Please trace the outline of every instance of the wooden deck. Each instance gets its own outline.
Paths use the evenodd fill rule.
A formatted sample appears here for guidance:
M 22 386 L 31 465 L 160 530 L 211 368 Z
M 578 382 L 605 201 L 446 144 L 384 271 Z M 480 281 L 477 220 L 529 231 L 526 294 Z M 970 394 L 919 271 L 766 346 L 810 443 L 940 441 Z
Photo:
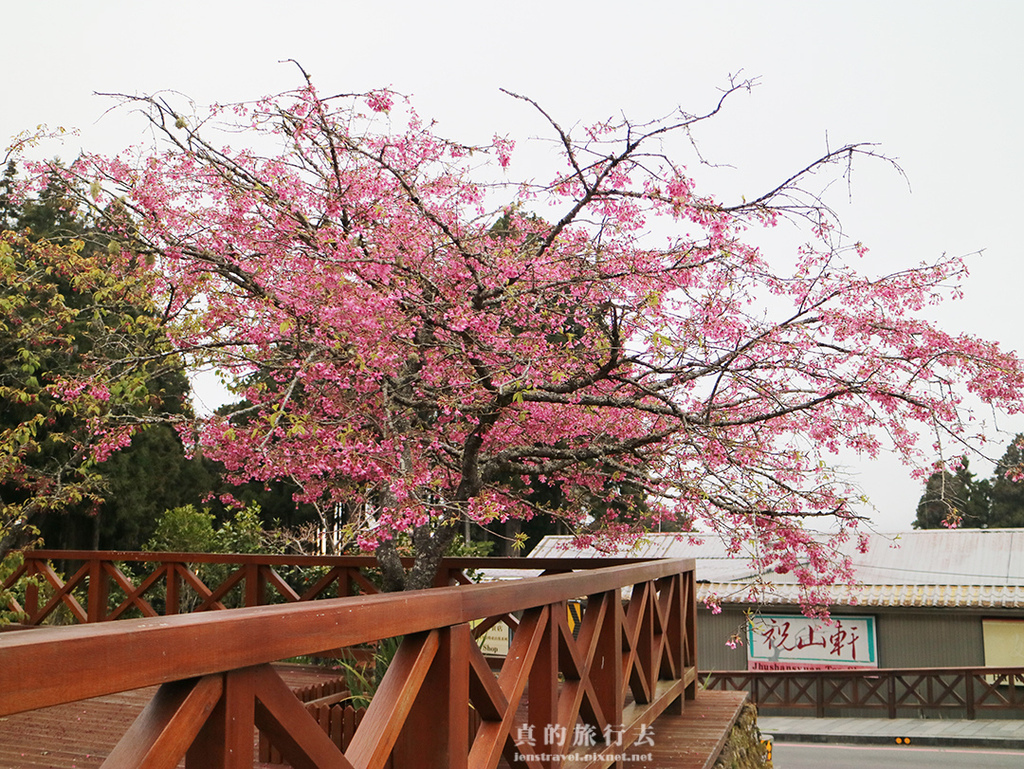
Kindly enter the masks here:
M 91 769 L 99 767 L 155 693 L 157 686 L 140 689 L 26 712 L 0 718 L 0 769 Z M 337 678 L 339 674 L 326 668 L 286 665 L 276 666 L 288 685 L 294 689 L 331 678 Z
M 625 769 L 710 769 L 724 746 L 731 728 L 736 721 L 748 696 L 746 692 L 699 691 L 696 699 L 687 702 L 683 715 L 662 714 L 655 723 L 650 759 L 625 762 Z M 637 752 L 641 748 L 631 748 Z
M 0 718 L 0 769 L 97 769 L 156 691 L 151 687 L 38 710 Z M 701 691 L 696 700 L 687 702 L 684 714 L 679 716 L 663 714 L 654 724 L 651 746 L 623 748 L 625 769 L 707 769 L 712 766 L 746 698 L 743 692 Z M 280 666 L 282 676 L 291 687 L 298 688 L 336 675 L 327 670 L 294 666 Z M 650 759 L 633 759 L 632 754 L 647 755 Z

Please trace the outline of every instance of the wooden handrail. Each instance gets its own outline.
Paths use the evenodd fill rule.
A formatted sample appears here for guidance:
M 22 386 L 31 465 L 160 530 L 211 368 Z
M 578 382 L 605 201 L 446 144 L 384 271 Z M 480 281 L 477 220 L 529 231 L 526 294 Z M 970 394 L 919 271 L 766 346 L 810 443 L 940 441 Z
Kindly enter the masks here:
M 559 602 L 693 570 L 693 559 L 656 561 L 525 580 L 325 600 L 310 603 L 244 608 L 226 612 L 202 613 L 74 627 L 40 628 L 29 633 L 6 634 L 0 641 L 0 715 L 237 668 L 403 635 Z M 14 671 L 34 669 L 36 676 L 20 676 L 19 688 L 5 678 Z M 114 664 L 119 660 L 132 660 L 130 665 Z
M 573 731 L 580 718 L 600 740 L 587 748 L 593 767 L 611 765 L 618 747 L 608 735 L 618 733 L 627 745 L 664 710 L 678 711 L 696 692 L 695 598 L 693 560 L 642 560 L 622 565 L 559 561 L 558 568 L 578 571 L 497 583 L 459 585 L 393 594 L 379 594 L 62 627 L 47 627 L 0 635 L 0 716 L 161 683 L 157 696 L 108 759 L 106 766 L 172 766 L 185 755 L 187 768 L 252 766 L 253 726 L 257 726 L 294 766 L 379 767 L 391 759 L 396 767 L 495 767 L 501 757 L 535 767 L 560 765 L 565 754 L 581 750 L 567 743 L 542 745 L 538 758 L 529 756 L 548 728 Z M 405 638 L 351 744 L 344 751 L 333 745 L 271 668 L 269 662 L 401 635 Z M 470 622 L 515 613 L 521 617 L 506 660 L 496 677 L 471 636 Z M 582 623 L 574 636 L 567 623 L 566 601 L 587 597 Z M 476 733 L 467 734 L 470 710 L 480 717 Z M 622 588 L 631 588 L 628 604 L 622 604 Z
M 233 564 L 262 563 L 275 565 L 318 566 L 342 565 L 346 566 L 373 567 L 378 565 L 373 555 L 317 555 L 210 553 L 188 552 L 36 549 L 23 552 L 26 559 L 86 562 L 95 560 L 111 562 L 161 562 L 226 563 Z M 453 568 L 496 568 L 569 571 L 639 563 L 659 559 L 623 557 L 581 558 L 482 557 L 446 557 L 442 562 Z M 412 557 L 401 558 L 403 565 L 410 566 L 415 562 Z

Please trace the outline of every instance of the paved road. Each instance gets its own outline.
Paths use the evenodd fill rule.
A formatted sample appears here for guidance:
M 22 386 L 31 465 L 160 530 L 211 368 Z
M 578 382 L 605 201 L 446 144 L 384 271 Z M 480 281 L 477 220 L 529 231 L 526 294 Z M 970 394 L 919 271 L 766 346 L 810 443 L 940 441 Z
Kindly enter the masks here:
M 776 769 L 866 769 L 895 767 L 901 769 L 1018 769 L 1024 765 L 1024 752 L 959 748 L 884 747 L 863 745 L 837 745 L 802 743 L 785 743 L 775 742 L 773 746 L 773 764 Z

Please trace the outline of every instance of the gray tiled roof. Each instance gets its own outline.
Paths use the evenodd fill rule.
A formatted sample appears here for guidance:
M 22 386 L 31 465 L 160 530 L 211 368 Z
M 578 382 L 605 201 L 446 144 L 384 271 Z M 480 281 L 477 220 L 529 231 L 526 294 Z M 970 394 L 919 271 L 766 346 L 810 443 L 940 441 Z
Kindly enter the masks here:
M 860 553 L 851 545 L 845 546 L 845 553 L 852 558 L 857 585 L 831 587 L 833 602 L 840 605 L 1024 608 L 1024 529 L 942 529 L 889 534 L 869 533 L 867 553 Z M 715 594 L 725 602 L 747 602 L 751 583 L 766 582 L 771 587 L 757 597 L 764 603 L 798 603 L 800 590 L 790 575 L 756 574 L 747 555 L 729 556 L 720 537 L 707 535 L 698 543 L 674 534 L 652 533 L 634 548 L 607 553 L 572 547 L 570 537 L 546 537 L 530 555 L 534 557 L 583 557 L 618 556 L 695 558 L 701 596 Z

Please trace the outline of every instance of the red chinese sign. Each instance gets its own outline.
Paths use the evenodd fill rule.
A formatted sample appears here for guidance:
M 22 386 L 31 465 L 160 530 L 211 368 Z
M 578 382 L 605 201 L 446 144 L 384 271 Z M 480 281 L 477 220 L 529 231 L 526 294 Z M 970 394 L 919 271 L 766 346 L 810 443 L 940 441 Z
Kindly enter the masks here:
M 754 618 L 748 626 L 748 670 L 797 670 L 878 667 L 875 638 L 874 617 L 832 617 L 828 622 L 800 616 L 784 615 L 767 615 Z

